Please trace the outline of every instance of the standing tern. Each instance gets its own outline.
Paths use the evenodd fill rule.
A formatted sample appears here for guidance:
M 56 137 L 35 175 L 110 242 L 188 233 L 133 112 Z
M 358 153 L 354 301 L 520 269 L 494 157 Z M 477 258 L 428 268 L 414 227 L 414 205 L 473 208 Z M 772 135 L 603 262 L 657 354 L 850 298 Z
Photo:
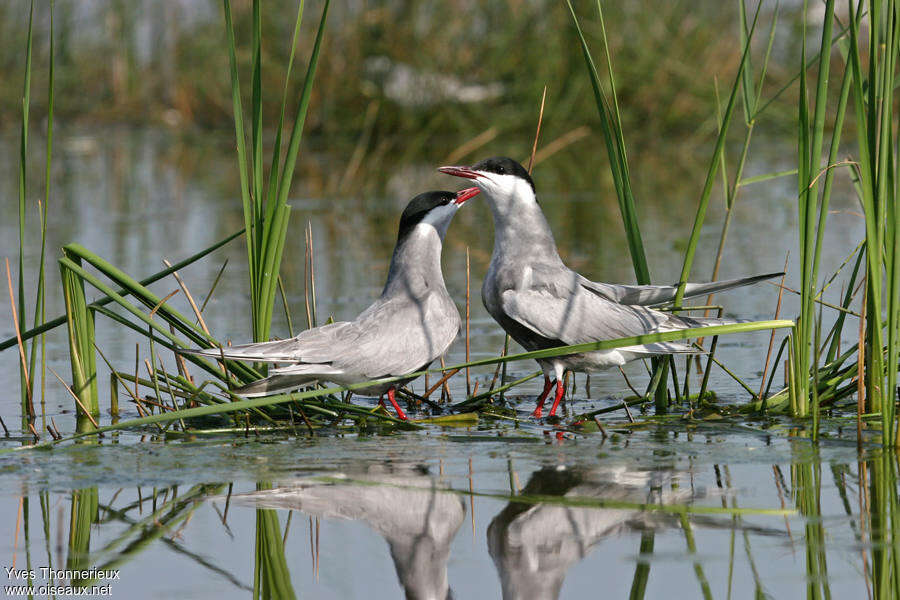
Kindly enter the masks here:
M 434 191 L 421 194 L 412 199 L 401 216 L 398 237 L 384 288 L 379 298 L 353 321 L 336 322 L 307 330 L 290 339 L 220 348 L 184 351 L 204 356 L 245 361 L 290 364 L 270 370 L 269 376 L 232 391 L 245 397 L 259 397 L 288 391 L 319 381 L 347 385 L 406 375 L 423 370 L 444 353 L 457 336 L 460 328 L 459 312 L 445 285 L 441 269 L 442 242 L 453 216 L 466 201 L 480 192 L 476 186 L 456 192 Z M 385 393 L 400 419 L 408 419 L 395 399 L 395 390 L 414 378 L 387 383 L 378 383 L 355 390 L 360 394 L 383 397 Z
M 507 157 L 487 158 L 471 167 L 457 166 L 440 167 L 440 172 L 472 180 L 483 193 L 492 211 L 495 228 L 493 250 L 489 267 L 482 286 L 483 303 L 491 315 L 512 338 L 528 351 L 697 327 L 736 322 L 724 319 L 683 317 L 651 308 L 674 300 L 678 286 L 622 285 L 594 282 L 569 269 L 560 258 L 552 232 L 538 202 L 533 180 L 521 164 Z M 697 352 L 686 343 L 659 342 L 607 350 L 568 355 L 538 360 L 545 376 L 545 384 L 532 416 L 541 417 L 543 404 L 555 382 L 555 399 L 549 414 L 553 417 L 564 394 L 563 375 L 565 371 L 590 371 L 620 366 L 629 361 L 653 355 Z M 702 284 L 686 284 L 684 298 L 698 296 L 746 285 L 781 275 L 773 274 Z

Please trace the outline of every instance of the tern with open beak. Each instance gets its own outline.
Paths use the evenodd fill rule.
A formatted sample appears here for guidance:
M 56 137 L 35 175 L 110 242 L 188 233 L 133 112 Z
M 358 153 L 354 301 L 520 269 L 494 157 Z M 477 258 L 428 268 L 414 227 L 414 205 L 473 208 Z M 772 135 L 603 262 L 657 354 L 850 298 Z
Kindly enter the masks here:
M 472 180 L 482 192 L 492 211 L 494 223 L 494 244 L 490 264 L 482 286 L 482 299 L 489 313 L 513 339 L 528 351 L 635 336 L 665 331 L 737 322 L 729 319 L 683 317 L 651 308 L 673 301 L 678 286 L 622 285 L 594 282 L 569 269 L 560 258 L 552 232 L 538 202 L 534 182 L 522 165 L 509 158 L 493 157 L 469 167 L 448 166 L 438 169 L 444 173 Z M 541 417 L 543 404 L 555 382 L 555 399 L 549 414 L 554 416 L 564 393 L 564 371 L 590 371 L 620 366 L 629 361 L 653 355 L 696 352 L 690 345 L 678 342 L 661 342 L 538 360 L 546 379 L 533 416 Z M 739 279 L 703 284 L 686 284 L 684 297 L 698 296 L 746 285 L 780 275 L 774 273 Z
M 307 330 L 290 339 L 220 348 L 184 351 L 210 357 L 245 361 L 289 364 L 269 370 L 271 375 L 232 391 L 244 397 L 256 397 L 285 392 L 320 381 L 346 385 L 402 376 L 423 370 L 444 353 L 457 336 L 460 328 L 460 314 L 445 286 L 441 268 L 442 242 L 453 216 L 466 201 L 479 193 L 479 188 L 468 188 L 458 192 L 434 191 L 423 193 L 412 199 L 401 216 L 398 236 L 385 285 L 379 298 L 353 321 L 336 322 Z M 399 418 L 407 418 L 395 399 L 395 390 L 409 382 L 411 378 L 390 383 L 378 383 L 354 390 L 361 395 L 382 396 L 386 393 Z

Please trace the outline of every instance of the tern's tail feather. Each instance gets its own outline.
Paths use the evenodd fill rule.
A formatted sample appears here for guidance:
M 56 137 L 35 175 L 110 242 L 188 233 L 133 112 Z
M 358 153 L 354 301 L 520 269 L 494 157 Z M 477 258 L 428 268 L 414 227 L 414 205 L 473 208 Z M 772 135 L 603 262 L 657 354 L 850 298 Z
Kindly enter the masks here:
M 784 272 L 778 272 L 728 280 L 706 283 L 688 283 L 685 287 L 685 297 L 692 297 L 710 294 L 735 288 L 750 285 L 773 278 L 782 276 Z M 678 286 L 671 286 L 673 290 L 671 297 L 662 301 L 669 301 L 674 299 L 674 291 Z
M 583 284 L 586 289 L 622 304 L 629 305 L 652 306 L 660 305 L 674 300 L 677 290 L 677 285 L 658 286 L 654 285 L 620 285 L 586 281 Z M 771 273 L 749 277 L 705 283 L 686 283 L 684 297 L 687 298 L 706 295 L 748 285 L 780 276 L 784 273 Z
M 303 386 L 313 384 L 318 378 L 307 375 L 280 375 L 276 374 L 250 383 L 239 388 L 233 389 L 232 392 L 237 395 L 248 398 L 252 398 L 272 395 L 291 391 Z
M 260 362 L 291 362 L 296 360 L 296 339 L 286 339 L 260 343 L 254 343 L 218 348 L 183 350 L 179 350 L 179 353 L 234 360 Z
M 624 348 L 627 350 L 639 354 L 657 355 L 662 354 L 706 354 L 705 350 L 687 341 L 658 342 L 646 344 L 639 346 Z M 671 319 L 660 331 L 667 331 L 690 328 L 699 328 L 717 325 L 726 325 L 747 322 L 747 319 L 690 317 L 672 315 Z
M 741 323 L 750 322 L 750 319 L 721 318 L 705 317 L 698 317 L 676 316 L 673 319 L 677 319 L 678 329 L 689 328 L 696 328 L 720 325 L 729 325 Z

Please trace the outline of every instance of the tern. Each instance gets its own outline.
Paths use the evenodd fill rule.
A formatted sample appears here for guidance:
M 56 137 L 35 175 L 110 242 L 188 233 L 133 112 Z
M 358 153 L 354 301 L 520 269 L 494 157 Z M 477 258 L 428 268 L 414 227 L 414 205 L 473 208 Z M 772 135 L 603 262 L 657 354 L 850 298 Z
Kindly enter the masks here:
M 438 169 L 444 173 L 472 180 L 481 191 L 492 211 L 495 228 L 492 257 L 482 287 L 482 300 L 489 313 L 513 339 L 528 351 L 635 336 L 659 332 L 737 322 L 729 319 L 683 317 L 652 308 L 673 301 L 678 286 L 624 285 L 594 282 L 569 269 L 560 258 L 552 232 L 537 199 L 534 181 L 523 166 L 511 158 L 495 157 L 486 159 L 472 166 L 446 166 Z M 629 361 L 654 355 L 698 352 L 689 345 L 677 342 L 660 342 L 621 348 L 568 355 L 538 360 L 545 376 L 544 387 L 532 416 L 541 417 L 543 404 L 555 382 L 555 398 L 549 415 L 554 416 L 564 393 L 563 375 L 565 371 L 591 371 L 620 366 Z M 773 274 L 702 284 L 686 284 L 684 298 L 698 296 L 746 285 L 781 275 Z
M 697 504 L 713 495 L 705 486 L 693 487 L 693 474 L 661 465 L 645 470 L 606 461 L 601 465 L 594 463 L 585 465 L 555 466 L 550 465 L 533 472 L 520 494 L 527 497 L 557 498 L 557 502 L 531 503 L 517 501 L 515 495 L 504 509 L 494 517 L 487 529 L 488 550 L 500 576 L 503 600 L 558 599 L 568 571 L 606 541 L 634 533 L 665 532 L 686 527 L 685 523 L 714 531 L 734 527 L 736 523 L 719 517 L 663 511 L 666 506 Z M 783 539 L 788 535 L 782 530 L 749 524 L 746 520 L 738 526 L 744 533 Z
M 442 191 L 425 192 L 412 199 L 402 213 L 397 239 L 384 288 L 379 298 L 353 321 L 336 322 L 307 330 L 289 339 L 219 348 L 190 350 L 186 353 L 233 360 L 288 364 L 271 370 L 269 376 L 232 391 L 245 397 L 257 397 L 290 391 L 320 381 L 346 385 L 402 376 L 424 370 L 445 352 L 457 336 L 460 328 L 459 312 L 445 285 L 441 268 L 442 242 L 453 216 L 466 201 L 480 192 L 476 186 L 456 192 Z M 386 383 L 379 382 L 355 390 L 358 394 L 382 397 L 386 393 L 399 418 L 408 419 L 395 399 L 395 391 L 415 377 Z

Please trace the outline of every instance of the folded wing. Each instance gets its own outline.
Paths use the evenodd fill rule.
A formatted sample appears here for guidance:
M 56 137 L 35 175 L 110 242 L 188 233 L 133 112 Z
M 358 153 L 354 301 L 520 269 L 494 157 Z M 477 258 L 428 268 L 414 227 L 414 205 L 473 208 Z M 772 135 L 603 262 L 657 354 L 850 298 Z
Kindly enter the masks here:
M 677 284 L 664 286 L 650 285 L 622 285 L 594 282 L 579 276 L 581 285 L 586 289 L 596 294 L 619 304 L 645 306 L 657 306 L 674 300 L 677 290 Z M 783 275 L 783 273 L 771 273 L 749 277 L 706 283 L 686 283 L 684 298 L 706 295 L 753 284 Z
M 459 315 L 452 303 L 450 312 L 442 302 L 449 302 L 435 292 L 420 299 L 400 297 L 377 301 L 352 322 L 337 322 L 305 331 L 291 339 L 213 349 L 185 351 L 191 353 L 212 357 L 257 362 L 292 363 L 283 367 L 270 370 L 271 375 L 295 376 L 299 378 L 346 376 L 368 379 L 401 375 L 416 371 L 444 353 L 459 331 Z
M 709 325 L 732 323 L 736 321 L 727 319 L 710 319 L 682 317 L 639 305 L 623 305 L 583 286 L 582 277 L 572 271 L 564 274 L 556 270 L 543 271 L 538 267 L 532 271 L 527 287 L 523 289 L 507 289 L 501 295 L 502 310 L 508 316 L 542 337 L 559 341 L 560 345 L 572 345 Z M 628 346 L 627 351 L 651 354 L 695 351 L 690 345 L 680 342 L 658 342 L 639 346 Z

